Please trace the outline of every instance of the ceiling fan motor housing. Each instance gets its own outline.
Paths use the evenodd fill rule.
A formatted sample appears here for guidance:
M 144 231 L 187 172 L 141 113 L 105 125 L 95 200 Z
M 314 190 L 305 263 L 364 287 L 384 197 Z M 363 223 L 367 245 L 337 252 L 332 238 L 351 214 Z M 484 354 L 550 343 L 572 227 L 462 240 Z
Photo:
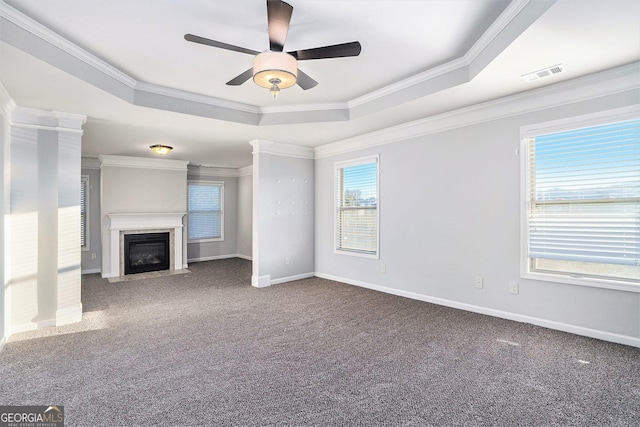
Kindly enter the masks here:
M 270 89 L 273 85 L 272 80 L 276 79 L 279 80 L 278 86 L 281 90 L 292 86 L 296 84 L 298 71 L 296 58 L 287 53 L 283 52 L 266 51 L 255 56 L 253 63 L 253 79 L 256 84 L 262 87 Z

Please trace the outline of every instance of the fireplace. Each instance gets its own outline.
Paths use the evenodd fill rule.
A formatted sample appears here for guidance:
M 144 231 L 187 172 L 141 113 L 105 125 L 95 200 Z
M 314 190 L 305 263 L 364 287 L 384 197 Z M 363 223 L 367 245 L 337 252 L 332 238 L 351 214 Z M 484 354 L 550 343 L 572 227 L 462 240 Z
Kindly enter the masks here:
M 170 271 L 187 269 L 187 265 L 183 260 L 183 218 L 186 213 L 108 213 L 110 224 L 108 231 L 108 239 L 104 239 L 102 243 L 107 242 L 107 257 L 106 267 L 103 272 L 103 278 L 116 278 L 132 273 L 125 273 L 125 236 L 130 235 L 169 233 L 169 267 L 164 269 Z
M 170 232 L 165 232 L 161 233 L 124 234 L 124 275 L 165 270 L 170 270 Z

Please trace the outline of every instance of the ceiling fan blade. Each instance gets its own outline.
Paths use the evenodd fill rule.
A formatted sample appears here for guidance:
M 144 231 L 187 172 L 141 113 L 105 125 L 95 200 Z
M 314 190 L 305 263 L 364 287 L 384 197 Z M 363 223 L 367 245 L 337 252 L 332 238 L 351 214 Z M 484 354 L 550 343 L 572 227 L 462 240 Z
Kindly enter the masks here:
M 249 49 L 244 48 L 221 42 L 190 34 L 185 34 L 184 39 L 188 41 L 201 44 L 219 48 L 233 51 L 255 55 L 259 54 L 259 52 Z
M 305 73 L 299 69 L 298 70 L 297 83 L 303 90 L 307 90 L 313 88 L 319 83 L 310 77 Z
M 333 45 L 315 48 L 290 52 L 286 52 L 292 55 L 298 60 L 306 60 L 330 58 L 347 57 L 358 56 L 361 51 L 361 44 L 357 41 L 352 42 Z
M 280 0 L 267 0 L 268 33 L 269 33 L 270 50 L 279 52 L 283 51 L 288 31 L 293 8 L 291 5 Z
M 242 84 L 252 77 L 253 73 L 253 68 L 250 68 L 225 84 L 233 86 L 238 86 Z

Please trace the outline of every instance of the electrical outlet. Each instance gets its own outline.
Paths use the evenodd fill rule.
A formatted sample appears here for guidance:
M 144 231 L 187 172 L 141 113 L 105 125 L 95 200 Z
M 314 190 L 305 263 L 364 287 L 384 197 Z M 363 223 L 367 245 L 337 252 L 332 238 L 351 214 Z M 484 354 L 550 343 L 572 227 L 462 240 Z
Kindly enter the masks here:
M 476 276 L 474 280 L 474 286 L 477 288 L 482 289 L 483 287 L 483 277 L 479 276 Z
M 518 282 L 512 281 L 510 281 L 509 284 L 509 293 L 514 294 L 518 294 L 519 292 L 519 286 Z
M 386 271 L 386 264 L 382 263 L 380 265 L 380 271 L 381 273 L 385 273 Z
M 96 253 L 91 253 L 91 259 L 94 260 L 96 259 Z
M 284 260 L 285 265 L 289 265 L 290 263 L 290 259 L 289 257 L 285 257 Z

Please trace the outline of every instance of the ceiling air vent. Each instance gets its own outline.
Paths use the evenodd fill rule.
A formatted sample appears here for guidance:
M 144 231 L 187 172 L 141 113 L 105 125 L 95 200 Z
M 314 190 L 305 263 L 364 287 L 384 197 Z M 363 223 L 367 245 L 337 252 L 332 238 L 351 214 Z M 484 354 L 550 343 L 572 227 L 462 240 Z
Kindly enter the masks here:
M 541 70 L 540 70 L 520 76 L 527 82 L 533 81 L 553 75 L 558 74 L 565 71 L 564 67 L 561 63 L 557 65 L 551 66 Z

